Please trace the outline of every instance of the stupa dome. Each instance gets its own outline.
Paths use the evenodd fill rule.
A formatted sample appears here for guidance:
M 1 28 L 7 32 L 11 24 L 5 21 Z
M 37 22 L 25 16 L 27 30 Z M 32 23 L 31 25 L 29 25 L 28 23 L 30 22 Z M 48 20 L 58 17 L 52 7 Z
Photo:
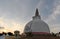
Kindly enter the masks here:
M 25 27 L 24 32 L 30 32 L 38 34 L 44 33 L 42 34 L 50 33 L 50 32 L 48 24 L 46 24 L 43 20 L 42 21 L 40 16 L 37 8 L 36 11 L 35 16 L 33 16 L 33 20 L 27 23 Z

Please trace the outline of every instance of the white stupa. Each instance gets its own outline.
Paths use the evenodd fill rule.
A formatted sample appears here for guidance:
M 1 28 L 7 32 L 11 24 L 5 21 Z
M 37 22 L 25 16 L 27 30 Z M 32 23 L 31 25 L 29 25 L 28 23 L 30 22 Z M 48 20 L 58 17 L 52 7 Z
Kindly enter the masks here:
M 50 33 L 49 27 L 43 20 L 42 21 L 40 16 L 37 8 L 36 11 L 35 16 L 33 16 L 33 20 L 27 23 L 25 27 L 24 32 L 28 33 L 26 32 L 32 32 L 34 34 L 45 34 Z

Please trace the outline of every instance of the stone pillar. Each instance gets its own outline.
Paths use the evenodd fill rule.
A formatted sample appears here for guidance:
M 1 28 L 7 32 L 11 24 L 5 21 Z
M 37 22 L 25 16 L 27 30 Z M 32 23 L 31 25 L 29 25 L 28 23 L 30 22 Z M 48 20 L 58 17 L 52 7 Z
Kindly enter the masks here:
M 14 31 L 14 35 L 16 39 L 20 39 L 21 38 L 20 33 L 19 31 Z

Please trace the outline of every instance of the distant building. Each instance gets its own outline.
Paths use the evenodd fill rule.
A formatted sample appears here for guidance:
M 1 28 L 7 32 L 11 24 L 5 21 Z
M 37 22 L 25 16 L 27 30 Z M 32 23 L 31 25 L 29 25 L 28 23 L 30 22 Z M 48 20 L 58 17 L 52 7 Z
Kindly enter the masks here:
M 36 11 L 35 16 L 33 16 L 33 20 L 27 23 L 24 30 L 25 33 L 32 32 L 34 34 L 46 34 L 50 33 L 50 30 L 48 24 L 46 24 L 42 19 L 41 21 L 41 16 L 40 16 L 37 8 Z
M 5 39 L 5 35 L 2 35 L 1 37 L 0 35 L 0 39 Z

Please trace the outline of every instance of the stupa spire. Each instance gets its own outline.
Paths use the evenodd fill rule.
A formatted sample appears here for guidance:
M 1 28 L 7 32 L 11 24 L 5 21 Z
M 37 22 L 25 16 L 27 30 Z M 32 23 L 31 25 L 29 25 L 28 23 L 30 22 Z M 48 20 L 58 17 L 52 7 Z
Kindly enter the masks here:
M 39 16 L 38 8 L 36 8 L 35 16 Z
M 38 8 L 36 8 L 35 16 L 33 16 L 34 21 L 36 19 L 41 19 L 40 14 L 39 16 Z

